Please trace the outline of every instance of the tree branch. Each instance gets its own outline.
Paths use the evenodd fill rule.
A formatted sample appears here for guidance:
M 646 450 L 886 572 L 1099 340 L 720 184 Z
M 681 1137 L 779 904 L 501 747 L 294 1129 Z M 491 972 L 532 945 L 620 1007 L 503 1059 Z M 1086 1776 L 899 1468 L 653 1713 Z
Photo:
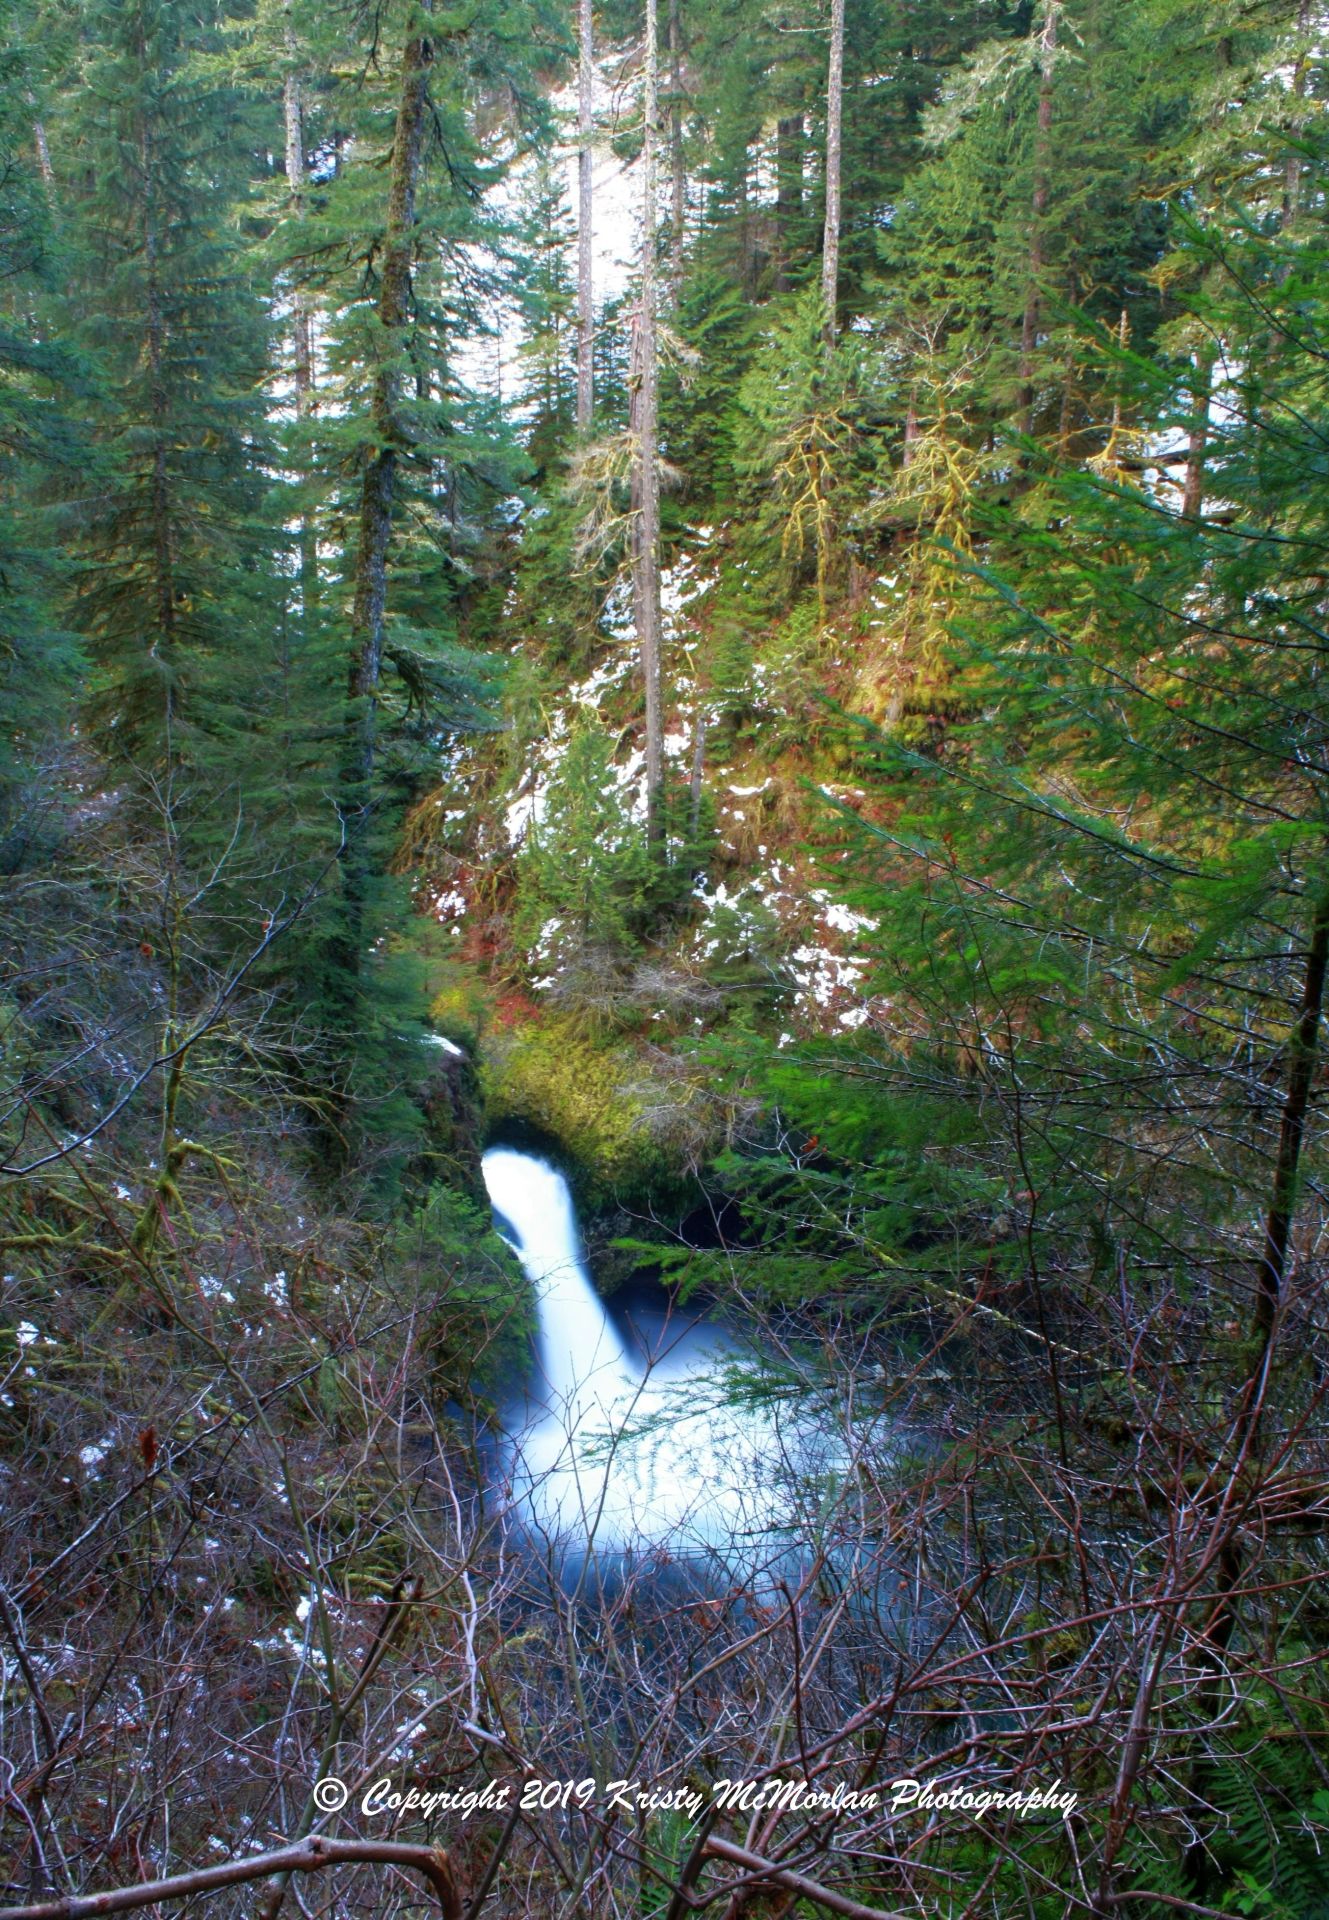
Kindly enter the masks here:
M 74 1920 L 123 1912 L 163 1901 L 199 1895 L 280 1873 L 313 1872 L 341 1863 L 379 1863 L 399 1866 L 422 1874 L 437 1894 L 443 1920 L 462 1920 L 461 1894 L 449 1857 L 443 1850 L 419 1845 L 354 1838 L 338 1840 L 314 1836 L 296 1845 L 167 1878 L 92 1894 L 0 1909 L 0 1920 Z

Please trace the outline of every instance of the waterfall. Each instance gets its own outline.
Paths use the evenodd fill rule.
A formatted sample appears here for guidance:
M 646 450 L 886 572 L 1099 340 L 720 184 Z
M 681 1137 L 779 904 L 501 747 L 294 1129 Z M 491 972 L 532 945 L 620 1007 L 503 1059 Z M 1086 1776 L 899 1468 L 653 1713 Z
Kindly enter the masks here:
M 586 1271 L 571 1195 L 562 1174 L 539 1156 L 498 1146 L 485 1153 L 481 1168 L 500 1228 L 512 1245 L 535 1291 L 539 1328 L 537 1376 L 521 1403 L 510 1410 L 505 1465 L 516 1503 L 534 1532 L 562 1546 L 667 1546 L 672 1554 L 704 1552 L 769 1527 L 774 1479 L 788 1457 L 775 1415 L 736 1406 L 726 1374 L 736 1350 L 720 1329 L 689 1313 L 643 1316 L 649 1336 L 632 1351 L 621 1339 Z
M 483 1157 L 482 1170 L 491 1201 L 513 1236 L 514 1249 L 535 1291 L 539 1327 L 540 1397 L 548 1414 L 570 1420 L 575 1429 L 581 1429 L 607 1403 L 613 1405 L 631 1383 L 632 1370 L 628 1355 L 592 1284 L 584 1262 L 571 1194 L 565 1178 L 547 1163 L 514 1149 L 494 1148 Z

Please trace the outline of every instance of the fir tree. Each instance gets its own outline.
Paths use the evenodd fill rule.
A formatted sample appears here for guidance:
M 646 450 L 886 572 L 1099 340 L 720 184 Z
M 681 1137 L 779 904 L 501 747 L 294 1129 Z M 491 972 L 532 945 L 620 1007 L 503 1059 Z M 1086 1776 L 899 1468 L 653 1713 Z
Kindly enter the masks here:
M 59 122 L 57 176 L 77 184 L 78 275 L 93 293 L 81 334 L 97 369 L 99 393 L 88 420 L 105 478 L 73 508 L 79 563 L 75 616 L 96 665 L 90 705 L 98 737 L 116 757 L 159 773 L 174 764 L 199 765 L 254 710 L 274 622 L 264 536 L 257 523 L 266 451 L 260 399 L 268 363 L 265 317 L 239 259 L 231 208 L 244 188 L 245 150 L 221 134 L 243 109 L 234 91 L 194 75 L 196 16 L 173 0 L 137 0 L 124 7 L 89 0 L 84 17 L 86 62 L 78 77 L 99 101 L 99 112 Z

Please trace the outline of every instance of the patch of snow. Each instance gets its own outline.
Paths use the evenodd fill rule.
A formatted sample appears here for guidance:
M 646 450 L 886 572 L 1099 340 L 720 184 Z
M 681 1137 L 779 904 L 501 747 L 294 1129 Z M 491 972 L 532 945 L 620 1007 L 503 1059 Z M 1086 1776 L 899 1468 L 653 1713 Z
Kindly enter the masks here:
M 568 687 L 567 697 L 570 702 L 598 708 L 603 693 L 619 685 L 630 673 L 635 663 L 628 654 L 620 652 L 611 656 L 582 681 Z
M 88 1444 L 80 1448 L 78 1456 L 80 1463 L 86 1471 L 96 1477 L 95 1471 L 106 1457 L 114 1443 L 114 1435 L 107 1435 L 98 1443 Z
M 831 901 L 823 908 L 822 917 L 827 926 L 836 931 L 847 933 L 876 930 L 878 922 L 871 917 L 854 911 L 841 903 Z
M 538 781 L 535 787 L 529 794 L 519 794 L 507 809 L 505 816 L 505 828 L 510 846 L 515 848 L 521 844 L 533 824 L 537 826 L 541 824 L 547 811 L 547 793 Z

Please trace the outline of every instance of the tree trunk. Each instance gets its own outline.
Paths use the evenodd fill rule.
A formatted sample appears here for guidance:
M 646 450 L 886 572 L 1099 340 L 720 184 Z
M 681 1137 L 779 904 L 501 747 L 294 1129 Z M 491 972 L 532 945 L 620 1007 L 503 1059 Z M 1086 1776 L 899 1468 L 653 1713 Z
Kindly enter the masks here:
M 658 382 L 656 320 L 656 166 L 658 70 L 656 0 L 647 0 L 643 113 L 643 186 L 641 291 L 637 338 L 637 371 L 635 401 L 637 451 L 635 485 L 638 504 L 634 548 L 634 605 L 641 666 L 644 685 L 647 835 L 650 848 L 659 857 L 664 852 L 662 686 L 660 639 L 658 416 Z
M 47 138 L 43 122 L 39 117 L 34 122 L 34 140 L 41 176 L 48 196 L 53 196 L 55 187 L 55 177 Z
M 919 425 L 917 409 L 916 390 L 911 389 L 904 425 L 902 460 L 902 470 L 907 471 L 912 463 L 916 443 L 919 437 Z
M 406 43 L 392 154 L 377 317 L 381 331 L 378 363 L 373 373 L 370 417 L 374 434 L 363 471 L 351 630 L 346 753 L 341 810 L 344 824 L 343 874 L 351 971 L 358 971 L 367 874 L 364 827 L 370 801 L 377 732 L 376 713 L 383 654 L 388 552 L 402 427 L 398 407 L 401 379 L 400 354 L 409 320 L 415 235 L 415 198 L 424 140 L 429 75 L 433 58 L 433 39 L 417 28 Z M 418 0 L 422 13 L 431 12 L 430 0 Z
M 803 183 L 802 179 L 804 126 L 802 114 L 777 119 L 776 140 L 777 202 L 776 221 L 778 260 L 775 284 L 777 292 L 789 292 L 792 286 L 790 265 L 802 219 Z
M 825 177 L 825 201 L 822 268 L 822 289 L 827 346 L 834 346 L 837 318 L 841 213 L 841 153 L 845 0 L 832 0 L 831 31 L 827 85 Z
M 744 294 L 749 297 L 753 290 L 755 250 L 753 239 L 749 185 L 750 157 L 748 146 L 744 141 L 737 181 L 737 222 L 739 251 L 738 282 Z
M 284 83 L 285 167 L 291 212 L 298 218 L 302 209 L 305 183 L 303 104 L 299 77 L 292 64 Z M 315 404 L 310 310 L 303 288 L 297 284 L 292 288 L 294 383 L 297 421 L 303 423 L 311 416 Z M 311 515 L 304 513 L 301 522 L 300 549 L 300 583 L 302 612 L 306 627 L 317 592 L 317 558 L 316 535 Z M 288 61 L 294 58 L 293 36 L 288 26 L 286 39 Z
M 579 61 L 578 66 L 578 356 L 576 422 L 579 434 L 586 434 L 591 427 L 594 399 L 593 347 L 594 343 L 593 294 L 593 43 L 592 0 L 578 0 Z
M 1303 103 L 1306 90 L 1309 53 L 1305 40 L 1309 24 L 1309 0 L 1301 0 L 1298 15 L 1298 32 L 1302 39 L 1297 58 L 1293 80 L 1294 105 L 1291 127 L 1291 139 L 1295 143 L 1304 134 L 1304 116 Z M 1294 145 L 1286 160 L 1282 216 L 1283 231 L 1289 230 L 1295 222 L 1300 194 L 1302 167 L 1301 157 Z
M 303 107 L 299 78 L 293 70 L 287 75 L 284 85 L 285 165 L 291 208 L 297 216 L 302 208 L 304 189 Z M 304 419 L 313 410 L 313 370 L 309 311 L 303 290 L 296 286 L 293 295 L 294 365 L 297 418 Z
M 670 60 L 670 119 L 669 123 L 671 215 L 670 260 L 671 293 L 673 304 L 677 307 L 683 283 L 686 191 L 683 146 L 682 34 L 680 0 L 669 0 L 668 33 Z
M 1034 155 L 1034 175 L 1031 205 L 1031 224 L 1027 270 L 1027 289 L 1022 324 L 1019 373 L 1020 385 L 1020 429 L 1027 436 L 1032 434 L 1035 403 L 1034 364 L 1041 313 L 1041 280 L 1044 262 L 1044 224 L 1048 199 L 1048 171 L 1053 103 L 1053 86 L 1060 0 L 1045 0 L 1044 22 L 1040 42 L 1040 82 Z
M 1257 1277 L 1257 1293 L 1253 1325 L 1261 1368 L 1271 1340 L 1283 1288 L 1303 1142 L 1315 1068 L 1329 954 L 1329 892 L 1315 902 L 1297 1028 L 1292 1042 L 1274 1176 Z
M 149 494 L 154 560 L 155 635 L 149 648 L 163 674 L 166 745 L 168 756 L 174 759 L 175 747 L 172 731 L 176 708 L 176 594 L 168 446 L 170 438 L 164 361 L 166 330 L 160 271 L 156 200 L 156 159 L 147 118 L 140 124 L 139 149 L 143 199 L 143 245 L 149 409 L 153 451 Z M 147 52 L 140 27 L 138 51 L 143 73 L 147 73 Z
M 1205 461 L 1208 433 L 1208 420 L 1215 353 L 1213 349 L 1207 349 L 1196 357 L 1193 393 L 1194 408 L 1188 438 L 1187 456 L 1181 509 L 1182 517 L 1189 520 L 1198 519 L 1202 510 L 1205 485 Z
M 701 807 L 703 788 L 706 729 L 706 724 L 699 709 L 694 722 L 694 751 L 689 790 L 689 836 L 694 853 L 699 836 Z
M 1253 1347 L 1230 1451 L 1209 1472 L 1209 1491 L 1217 1497 L 1258 1444 L 1272 1345 L 1283 1295 L 1306 1123 L 1310 1108 L 1329 960 L 1329 891 L 1322 892 L 1314 904 L 1297 1026 L 1292 1039 L 1273 1176 L 1256 1274 L 1256 1292 L 1251 1329 Z M 1209 1602 L 1197 1659 L 1204 1676 L 1197 1700 L 1204 1718 L 1217 1716 L 1232 1638 L 1237 1624 L 1237 1600 L 1250 1557 L 1235 1516 L 1230 1518 L 1218 1551 L 1216 1590 Z M 1185 1852 L 1185 1866 L 1202 1900 L 1211 1881 L 1210 1858 L 1204 1842 L 1198 1837 Z M 1202 1753 L 1194 1768 L 1191 1785 L 1198 1798 L 1207 1798 L 1212 1790 L 1215 1767 L 1212 1753 Z

